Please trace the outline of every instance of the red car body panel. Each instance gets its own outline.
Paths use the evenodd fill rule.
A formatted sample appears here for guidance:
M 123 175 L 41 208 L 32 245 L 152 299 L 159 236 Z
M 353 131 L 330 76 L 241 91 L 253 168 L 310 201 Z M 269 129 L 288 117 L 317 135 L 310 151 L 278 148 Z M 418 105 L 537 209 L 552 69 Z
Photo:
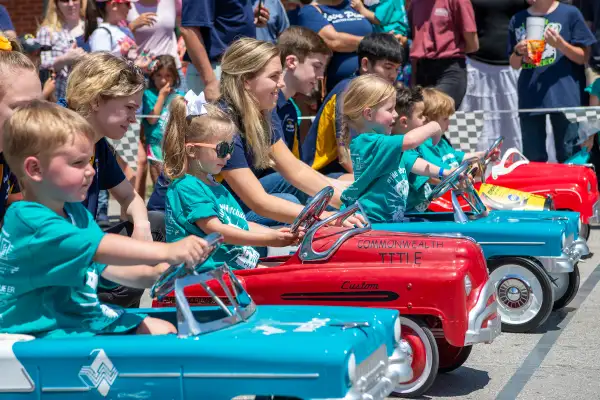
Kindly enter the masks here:
M 303 263 L 297 253 L 291 256 L 267 258 L 260 261 L 271 267 L 236 271 L 236 275 L 257 304 L 316 305 L 340 305 L 399 309 L 402 315 L 431 316 L 439 319 L 445 339 L 453 346 L 461 347 L 465 345 L 465 334 L 468 328 L 469 312 L 475 305 L 484 286 L 489 280 L 485 259 L 480 247 L 470 239 L 371 231 L 348 239 L 327 261 Z M 323 251 L 331 247 L 344 229 L 327 227 L 319 231 L 312 245 L 316 251 Z M 191 305 L 210 305 L 210 300 L 200 286 L 186 288 L 185 293 Z M 153 307 L 173 306 L 173 297 L 167 298 L 160 302 L 154 300 Z M 473 288 L 467 297 L 465 286 L 465 277 L 467 273 Z M 213 287 L 217 295 L 224 296 L 217 289 Z M 496 299 L 492 294 L 490 302 Z
M 590 218 L 596 218 L 594 208 L 599 199 L 598 186 L 596 174 L 591 168 L 586 166 L 551 163 L 531 162 L 518 167 L 508 174 L 500 176 L 496 179 L 490 177 L 486 179 L 487 183 L 545 196 L 551 195 L 556 210 L 569 210 L 579 212 L 583 223 L 590 223 Z M 436 212 L 442 212 L 453 211 L 449 192 L 442 197 L 435 200 L 429 205 L 429 210 Z M 464 200 L 459 199 L 464 210 L 471 209 Z M 475 184 L 477 190 L 481 184 Z

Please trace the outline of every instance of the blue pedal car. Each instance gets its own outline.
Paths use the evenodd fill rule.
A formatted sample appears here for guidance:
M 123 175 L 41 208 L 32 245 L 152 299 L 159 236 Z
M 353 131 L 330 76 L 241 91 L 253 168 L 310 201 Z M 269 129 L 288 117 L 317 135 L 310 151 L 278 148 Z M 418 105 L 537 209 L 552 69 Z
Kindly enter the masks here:
M 491 279 L 496 283 L 498 310 L 501 316 L 503 330 L 510 332 L 528 332 L 543 324 L 552 310 L 564 307 L 574 298 L 579 286 L 579 272 L 577 264 L 581 257 L 588 255 L 589 250 L 585 239 L 579 237 L 579 213 L 556 211 L 488 211 L 470 181 L 459 182 L 461 176 L 468 174 L 473 165 L 479 162 L 476 158 L 463 162 L 455 171 L 434 188 L 429 197 L 430 201 L 443 195 L 451 190 L 453 213 L 441 213 L 427 212 L 407 215 L 409 222 L 374 224 L 372 229 L 429 234 L 447 234 L 470 237 L 477 241 L 482 248 L 487 261 Z M 461 197 L 470 205 L 472 212 L 466 213 L 462 210 L 457 196 Z
M 43 339 L 25 335 L 0 334 L 0 390 L 2 398 L 15 399 L 191 399 L 229 400 L 241 395 L 289 396 L 305 399 L 383 399 L 391 393 L 396 383 L 412 379 L 411 363 L 412 357 L 409 348 L 401 343 L 399 312 L 392 310 L 346 307 L 278 306 L 261 306 L 257 307 L 227 266 L 211 269 L 199 267 L 192 271 L 182 266 L 169 269 L 151 290 L 159 298 L 175 289 L 177 308 L 142 310 L 152 316 L 173 322 L 178 328 L 178 335 L 113 335 Z M 225 305 L 219 297 L 212 296 L 218 307 L 191 309 L 182 291 L 186 286 L 198 284 L 206 288 L 209 280 L 216 280 L 226 293 L 229 305 Z M 211 235 L 207 237 L 217 248 L 222 238 Z

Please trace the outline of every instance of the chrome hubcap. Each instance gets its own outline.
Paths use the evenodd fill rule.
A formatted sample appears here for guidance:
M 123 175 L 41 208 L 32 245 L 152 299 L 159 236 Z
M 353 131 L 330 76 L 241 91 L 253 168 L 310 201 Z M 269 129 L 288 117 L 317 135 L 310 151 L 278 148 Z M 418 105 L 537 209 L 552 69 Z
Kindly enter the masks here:
M 506 264 L 500 266 L 490 273 L 490 279 L 495 283 L 497 294 L 498 311 L 503 323 L 513 325 L 519 325 L 524 324 L 535 318 L 542 308 L 543 296 L 543 290 L 541 284 L 533 273 L 526 268 L 515 264 Z
M 518 309 L 527 305 L 531 298 L 531 289 L 527 283 L 517 277 L 508 277 L 499 283 L 497 291 L 499 300 L 507 307 L 511 309 Z

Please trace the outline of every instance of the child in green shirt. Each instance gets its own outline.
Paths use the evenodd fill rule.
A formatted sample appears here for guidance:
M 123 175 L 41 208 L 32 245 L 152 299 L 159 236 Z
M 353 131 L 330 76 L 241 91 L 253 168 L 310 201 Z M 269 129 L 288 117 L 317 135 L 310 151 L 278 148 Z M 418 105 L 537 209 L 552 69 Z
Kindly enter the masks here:
M 431 164 L 422 159 L 415 152 L 404 152 L 418 146 L 429 138 L 435 143 L 440 140 L 442 131 L 438 122 L 432 122 L 405 135 L 389 136 L 398 116 L 395 110 L 396 98 L 396 89 L 386 81 L 374 75 L 364 75 L 354 79 L 350 84 L 344 98 L 343 115 L 346 125 L 346 136 L 349 127 L 359 134 L 350 141 L 350 155 L 354 169 L 355 181 L 342 195 L 343 204 L 347 207 L 359 200 L 371 222 L 394 222 L 403 221 L 409 192 L 408 174 L 412 172 L 421 175 L 438 177 L 447 175 L 449 171 Z M 347 137 L 343 142 L 348 143 Z
M 240 206 L 228 190 L 213 178 L 221 172 L 234 150 L 233 137 L 236 133 L 237 128 L 228 115 L 217 107 L 207 104 L 202 93 L 198 96 L 189 91 L 184 98 L 180 96 L 174 98 L 171 104 L 169 120 L 166 127 L 164 141 L 164 172 L 171 181 L 166 198 L 166 230 L 168 242 L 175 242 L 191 235 L 202 236 L 219 231 L 224 237 L 224 243 L 207 264 L 217 266 L 225 263 L 233 269 L 251 269 L 257 267 L 259 262 L 259 253 L 251 246 L 264 246 L 283 247 L 298 243 L 303 233 L 291 233 L 289 227 L 275 230 L 247 221 Z
M 17 110 L 4 125 L 3 141 L 4 156 L 24 188 L 24 200 L 13 204 L 7 211 L 0 237 L 0 275 L 2 279 L 0 290 L 0 333 L 15 333 L 35 335 L 39 337 L 58 337 L 66 335 L 88 335 L 110 333 L 138 333 L 159 334 L 176 333 L 175 327 L 169 322 L 135 313 L 126 313 L 120 308 L 100 303 L 97 293 L 98 279 L 102 277 L 126 286 L 141 288 L 149 288 L 169 265 L 185 262 L 190 266 L 196 265 L 208 249 L 205 241 L 196 238 L 177 244 L 166 244 L 141 241 L 118 235 L 106 234 L 98 227 L 93 217 L 82 204 L 95 173 L 90 161 L 94 151 L 95 131 L 85 119 L 74 112 L 51 103 L 35 100 Z

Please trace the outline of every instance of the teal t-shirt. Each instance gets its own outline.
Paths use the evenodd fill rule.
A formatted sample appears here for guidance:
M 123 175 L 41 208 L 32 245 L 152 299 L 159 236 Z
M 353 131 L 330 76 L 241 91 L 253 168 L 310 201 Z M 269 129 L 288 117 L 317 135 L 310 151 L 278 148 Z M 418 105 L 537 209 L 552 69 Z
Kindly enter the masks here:
M 154 124 L 149 124 L 146 118 L 142 120 L 142 124 L 147 145 L 157 146 L 161 146 L 164 132 L 169 115 L 169 107 L 172 100 L 177 96 L 183 93 L 176 91 L 169 95 L 165 101 L 158 121 Z M 159 91 L 155 88 L 149 88 L 144 91 L 142 102 L 142 112 L 144 115 L 148 115 L 152 113 L 158 99 Z
M 359 200 L 371 222 L 376 223 L 401 221 L 407 208 L 407 201 L 409 193 L 408 175 L 418 157 L 416 153 L 402 152 L 404 135 L 391 136 L 373 133 L 364 133 L 355 137 L 350 144 L 350 152 L 354 170 L 355 180 L 342 194 L 342 201 L 346 208 Z
M 209 186 L 196 177 L 191 175 L 186 175 L 175 180 L 168 187 L 166 199 L 166 224 L 167 242 L 175 242 L 193 234 L 202 237 L 207 236 L 196 224 L 196 220 L 213 217 L 217 217 L 221 223 L 239 228 L 248 231 L 249 227 L 244 212 L 228 190 L 222 185 L 216 182 Z M 251 246 L 242 246 L 223 244 L 205 265 L 209 267 L 216 267 L 226 263 L 233 269 L 251 269 L 257 266 L 260 254 Z
M 0 239 L 0 332 L 28 334 L 40 337 L 59 336 L 70 334 L 91 334 L 127 332 L 140 324 L 145 316 L 126 313 L 120 309 L 100 303 L 96 291 L 99 278 L 106 266 L 92 261 L 104 234 L 86 208 L 80 203 L 66 203 L 64 209 L 69 218 L 63 217 L 41 204 L 21 200 L 10 206 L 6 213 Z
M 365 5 L 369 4 L 368 9 L 373 12 L 380 23 L 380 25 L 374 25 L 374 30 L 381 32 L 389 32 L 393 31 L 397 34 L 401 34 L 403 36 L 409 37 L 410 30 L 405 5 L 405 0 L 366 0 Z
M 443 137 L 436 146 L 434 145 L 432 139 L 430 138 L 416 149 L 422 158 L 431 163 L 439 167 L 447 169 L 457 168 L 464 159 L 465 153 L 455 149 Z

